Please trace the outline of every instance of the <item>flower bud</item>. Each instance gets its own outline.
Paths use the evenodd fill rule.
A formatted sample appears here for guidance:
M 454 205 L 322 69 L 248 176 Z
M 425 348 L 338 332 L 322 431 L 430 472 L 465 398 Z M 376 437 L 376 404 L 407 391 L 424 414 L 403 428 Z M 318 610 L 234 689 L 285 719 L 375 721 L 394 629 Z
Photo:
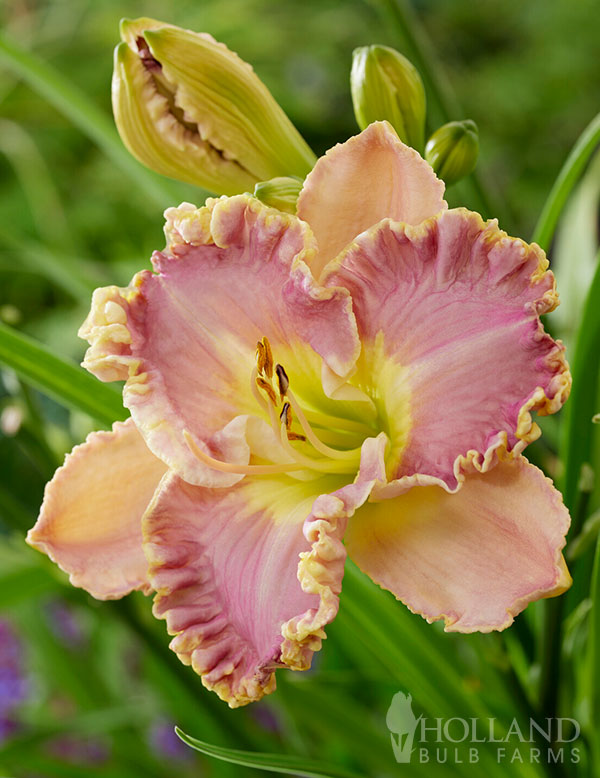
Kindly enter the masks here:
M 478 130 L 476 124 L 471 120 L 448 122 L 435 131 L 427 142 L 425 149 L 425 158 L 439 177 L 444 180 L 447 185 L 451 185 L 472 172 L 476 166 L 479 150 Z
M 285 212 L 295 214 L 298 197 L 303 185 L 302 179 L 294 177 L 278 177 L 267 181 L 259 182 L 256 186 L 254 192 L 254 196 L 262 202 L 269 206 Z
M 393 126 L 401 140 L 421 152 L 423 148 L 426 105 L 425 91 L 419 73 L 408 59 L 392 48 L 379 45 L 373 45 L 354 49 L 351 76 L 351 88 L 355 117 L 360 128 L 364 129 L 374 121 L 387 120 Z
M 147 18 L 141 18 L 134 21 L 122 20 L 120 29 L 122 41 L 115 50 L 112 96 L 115 120 L 123 142 L 136 158 L 159 173 L 200 186 L 218 194 L 233 194 L 252 190 L 257 182 L 284 175 L 305 177 L 315 163 L 314 155 L 273 97 L 248 64 L 208 34 L 200 34 Z

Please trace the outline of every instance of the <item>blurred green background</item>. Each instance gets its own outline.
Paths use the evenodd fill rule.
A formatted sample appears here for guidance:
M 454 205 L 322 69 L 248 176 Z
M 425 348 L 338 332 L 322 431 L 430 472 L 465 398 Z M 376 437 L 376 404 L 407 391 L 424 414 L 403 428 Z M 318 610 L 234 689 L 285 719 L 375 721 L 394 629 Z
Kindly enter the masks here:
M 4 370 L 0 392 L 0 772 L 14 777 L 99 775 L 113 777 L 258 774 L 197 756 L 171 735 L 174 722 L 199 738 L 231 747 L 306 755 L 343 765 L 365 775 L 397 775 L 384 718 L 392 696 L 399 689 L 412 692 L 418 711 L 431 716 L 495 715 L 506 721 L 528 712 L 528 699 L 518 697 L 538 672 L 533 634 L 539 626 L 539 609 L 534 608 L 516 629 L 521 639 L 446 635 L 382 595 L 361 610 L 360 602 L 370 594 L 360 575 L 351 571 L 342 601 L 342 611 L 311 674 L 279 676 L 279 692 L 249 709 L 231 712 L 168 652 L 165 627 L 150 618 L 150 603 L 140 596 L 121 603 L 99 603 L 69 586 L 58 570 L 23 544 L 24 533 L 35 521 L 45 484 L 67 451 L 95 426 L 85 414 L 67 411 Z M 134 272 L 147 265 L 152 250 L 163 246 L 161 209 L 182 200 L 201 201 L 205 194 L 186 185 L 165 181 L 171 196 L 162 201 L 140 186 L 59 110 L 21 81 L 0 61 L 0 320 L 21 329 L 64 355 L 80 361 L 85 345 L 75 337 L 96 285 L 126 284 Z M 457 97 L 454 119 L 473 118 L 480 128 L 480 174 L 508 232 L 528 238 L 552 184 L 573 142 L 597 111 L 600 92 L 598 53 L 600 4 L 591 0 L 420 1 L 413 6 L 431 39 L 443 73 Z M 214 35 L 252 64 L 318 154 L 356 132 L 348 82 L 353 47 L 380 42 L 410 53 L 377 4 L 355 0 L 218 0 L 159 2 L 155 0 L 3 0 L 0 9 L 2 33 L 49 64 L 110 118 L 110 78 L 119 17 L 150 16 Z M 566 339 L 572 334 L 597 245 L 597 209 L 600 169 L 596 162 L 579 189 L 552 255 L 570 304 L 557 320 Z M 498 768 L 490 757 L 482 766 L 406 766 L 402 775 L 544 775 L 544 769 L 529 765 Z M 554 419 L 545 424 L 547 442 L 533 454 L 553 474 L 560 473 L 553 444 L 558 432 Z M 566 649 L 577 657 L 580 621 L 573 620 Z M 450 191 L 451 204 L 472 205 L 468 188 Z M 577 712 L 576 690 L 566 689 L 565 716 Z M 442 122 L 433 109 L 429 130 Z M 373 645 L 386 647 L 374 656 Z

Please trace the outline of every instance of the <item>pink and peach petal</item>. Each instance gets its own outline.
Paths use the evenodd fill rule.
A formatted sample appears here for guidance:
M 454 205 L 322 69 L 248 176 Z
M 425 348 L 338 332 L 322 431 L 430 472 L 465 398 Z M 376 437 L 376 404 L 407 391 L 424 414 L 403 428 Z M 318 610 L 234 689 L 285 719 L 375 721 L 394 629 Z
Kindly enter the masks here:
M 502 630 L 532 601 L 561 594 L 570 586 L 571 580 L 561 553 L 570 519 L 559 493 L 543 473 L 522 457 L 500 463 L 488 473 L 468 475 L 458 493 L 450 494 L 439 486 L 416 487 L 400 497 L 368 504 L 350 521 L 345 540 L 349 556 L 376 582 L 429 621 L 444 619 L 446 630 L 464 632 Z
M 298 200 L 297 215 L 309 224 L 317 240 L 320 253 L 311 260 L 311 268 L 316 278 L 327 264 L 360 233 L 387 217 L 415 225 L 448 207 L 443 199 L 444 185 L 435 175 L 432 169 L 415 150 L 402 143 L 388 122 L 375 122 L 358 135 L 332 148 L 318 162 L 307 178 Z
M 149 581 L 157 592 L 153 614 L 166 620 L 169 633 L 175 635 L 170 647 L 201 676 L 205 686 L 214 691 L 233 708 L 259 699 L 275 689 L 275 669 L 282 667 L 305 670 L 325 635 L 324 627 L 336 616 L 346 554 L 341 540 L 349 515 L 366 499 L 382 469 L 382 443 L 369 441 L 365 448 L 363 471 L 354 484 L 343 487 L 343 478 L 329 476 L 301 482 L 288 477 L 249 477 L 227 490 L 191 486 L 172 474 L 166 477 L 144 519 L 144 549 L 150 565 Z
M 363 235 L 328 267 L 325 283 L 349 289 L 363 347 L 354 381 L 375 399 L 385 417 L 404 419 L 401 442 L 390 432 L 395 459 L 389 478 L 407 479 L 405 486 L 412 486 L 416 475 L 443 480 L 451 491 L 457 488 L 464 459 L 474 461 L 484 470 L 494 465 L 502 448 L 516 455 L 540 433 L 532 418 L 532 410 L 544 414 L 558 411 L 568 396 L 571 380 L 562 345 L 544 332 L 539 316 L 557 305 L 553 276 L 541 248 L 507 237 L 493 222 L 484 223 L 478 214 L 459 209 L 446 211 L 414 228 L 387 220 Z
M 150 564 L 150 580 L 157 593 L 154 608 L 155 616 L 166 619 L 169 633 L 176 636 L 170 645 L 182 661 L 201 675 L 204 685 L 215 692 L 233 708 L 259 699 L 275 689 L 274 670 L 283 664 L 281 657 L 281 625 L 295 615 L 318 607 L 318 596 L 303 593 L 296 576 L 299 555 L 308 545 L 302 534 L 303 523 L 317 495 L 302 483 L 291 479 L 246 479 L 228 490 L 215 490 L 190 485 L 170 474 L 144 520 L 145 551 Z
M 198 210 L 187 204 L 167 212 L 167 251 L 153 255 L 155 274 L 147 271 L 138 274 L 127 289 L 110 288 L 96 291 L 92 311 L 79 333 L 91 342 L 83 365 L 103 380 L 126 378 L 124 401 L 151 450 L 188 482 L 206 486 L 229 485 L 232 481 L 207 477 L 206 469 L 194 458 L 183 440 L 183 429 L 205 444 L 214 458 L 242 462 L 235 456 L 244 455 L 243 430 L 223 429 L 239 414 L 257 414 L 260 410 L 251 388 L 257 341 L 268 336 L 277 358 L 278 350 L 292 351 L 300 363 L 324 362 L 337 374 L 349 374 L 360 351 L 349 295 L 345 290 L 317 287 L 304 260 L 314 253 L 314 241 L 308 227 L 295 217 L 270 209 L 248 195 L 209 201 L 209 205 Z
M 349 517 L 367 500 L 374 487 L 385 480 L 385 451 L 388 440 L 383 432 L 375 438 L 368 438 L 362 446 L 360 471 L 354 483 L 346 486 L 334 493 L 321 495 L 315 500 L 310 514 L 304 524 L 304 536 L 310 545 L 310 550 L 301 553 L 298 568 L 298 578 L 304 592 L 319 595 L 319 606 L 295 617 L 282 625 L 282 661 L 288 666 L 301 670 L 309 668 L 313 652 L 320 649 L 322 638 L 326 637 L 322 628 L 337 616 L 346 551 L 341 539 L 345 531 Z
M 92 432 L 84 443 L 75 447 L 47 485 L 39 518 L 28 534 L 27 543 L 45 553 L 69 575 L 72 584 L 85 589 L 97 599 L 117 599 L 138 588 L 148 594 L 151 590 L 147 575 L 147 564 L 142 548 L 142 517 L 166 469 L 164 464 L 149 451 L 130 418 L 126 423 L 114 423 L 112 431 Z

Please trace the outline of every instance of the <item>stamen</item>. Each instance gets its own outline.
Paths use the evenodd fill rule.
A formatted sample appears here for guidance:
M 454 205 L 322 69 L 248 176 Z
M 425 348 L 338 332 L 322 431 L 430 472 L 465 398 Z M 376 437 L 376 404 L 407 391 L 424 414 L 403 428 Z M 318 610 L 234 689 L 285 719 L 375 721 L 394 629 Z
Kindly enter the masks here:
M 360 463 L 361 447 L 348 450 L 339 450 L 330 447 L 317 437 L 293 394 L 289 390 L 290 382 L 284 367 L 279 363 L 274 366 L 271 348 L 267 336 L 256 343 L 257 366 L 252 370 L 251 381 L 252 392 L 262 408 L 267 411 L 272 429 L 280 439 L 283 449 L 292 459 L 294 463 L 265 465 L 237 465 L 216 460 L 199 449 L 189 434 L 185 434 L 186 442 L 196 457 L 212 468 L 226 472 L 233 472 L 241 474 L 279 473 L 308 468 L 313 471 L 334 473 L 355 472 Z M 333 429 L 346 429 L 353 433 L 372 434 L 372 430 L 365 425 L 343 419 L 317 414 L 316 418 L 330 433 L 329 420 L 333 422 Z M 290 441 L 304 442 L 308 440 L 324 458 L 314 458 L 305 455 L 291 445 Z M 283 405 L 278 418 L 277 409 L 279 402 L 272 380 L 275 371 L 280 399 Z M 292 431 L 293 417 L 292 408 L 305 435 Z
M 308 440 L 316 450 L 330 458 L 339 459 L 351 459 L 356 460 L 357 454 L 360 454 L 360 447 L 349 451 L 341 451 L 332 448 L 323 443 L 315 434 L 307 420 L 304 414 L 292 392 L 288 388 L 287 397 L 288 401 L 295 413 L 299 423 Z
M 285 451 L 297 461 L 301 465 L 307 468 L 321 472 L 348 473 L 356 472 L 357 467 L 356 454 L 353 460 L 343 464 L 331 461 L 331 458 L 325 459 L 313 459 L 302 454 L 290 445 L 288 434 L 285 423 L 281 422 L 280 433 L 281 443 Z
M 256 347 L 257 355 L 257 367 L 260 374 L 265 374 L 269 380 L 273 378 L 273 359 L 271 347 L 268 339 L 265 335 L 260 342 L 259 340 Z
M 318 412 L 314 412 L 306 410 L 305 415 L 309 423 L 319 427 L 323 427 L 330 430 L 333 429 L 343 430 L 361 435 L 372 436 L 376 434 L 373 429 L 364 423 L 343 418 Z
M 277 398 L 274 390 L 269 382 L 263 378 L 258 375 L 255 380 L 256 381 L 256 385 L 266 393 L 273 404 L 273 405 L 277 406 Z
M 286 473 L 286 472 L 305 469 L 305 466 L 296 462 L 266 465 L 245 465 L 232 463 L 228 463 L 215 459 L 204 452 L 199 448 L 187 430 L 183 430 L 183 436 L 189 449 L 196 458 L 211 468 L 221 472 L 238 474 L 243 475 L 248 474 L 261 475 Z
M 306 440 L 306 436 L 288 430 L 287 433 L 287 437 L 289 441 L 298 441 L 305 442 Z
M 277 364 L 275 368 L 276 375 L 277 375 L 279 391 L 281 398 L 285 397 L 289 387 L 289 379 L 285 370 L 281 364 Z
M 257 384 L 258 371 L 257 368 L 253 368 L 251 375 L 250 384 L 252 392 L 255 398 L 263 409 L 267 411 L 269 407 L 263 396 L 258 389 Z
M 256 351 L 257 367 L 258 373 L 263 374 L 266 363 L 266 355 L 264 346 L 262 341 L 258 341 L 256 345 Z
M 306 437 L 303 435 L 295 433 L 291 429 L 293 419 L 290 404 L 289 402 L 285 402 L 279 418 L 285 424 L 288 440 L 293 440 L 306 441 Z
M 273 359 L 271 347 L 268 339 L 265 335 L 262 340 L 265 352 L 265 365 L 264 370 L 268 378 L 271 379 L 273 376 Z

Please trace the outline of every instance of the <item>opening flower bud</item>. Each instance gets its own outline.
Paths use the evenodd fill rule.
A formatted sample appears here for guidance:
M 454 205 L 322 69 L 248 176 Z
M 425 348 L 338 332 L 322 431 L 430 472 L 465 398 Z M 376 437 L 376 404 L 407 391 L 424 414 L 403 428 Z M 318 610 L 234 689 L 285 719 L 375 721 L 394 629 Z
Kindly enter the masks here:
M 401 140 L 421 152 L 423 151 L 426 104 L 425 90 L 419 73 L 409 60 L 393 48 L 380 45 L 372 45 L 354 49 L 351 73 L 351 90 L 355 116 L 360 129 L 364 129 L 374 121 L 386 120 L 393 126 Z
M 246 62 L 208 34 L 196 33 L 148 18 L 122 20 L 120 29 L 122 41 L 115 50 L 112 96 L 114 116 L 121 138 L 131 153 L 147 166 L 164 175 L 195 184 L 218 194 L 233 194 L 252 190 L 257 182 L 280 176 L 306 176 L 315 163 L 314 155 L 269 91 Z
M 298 197 L 303 185 L 302 179 L 295 177 L 278 177 L 267 181 L 259 182 L 256 186 L 254 192 L 254 196 L 268 206 L 276 208 L 281 211 L 295 214 Z
M 448 122 L 435 131 L 427 142 L 425 149 L 425 158 L 438 176 L 448 185 L 455 183 L 472 172 L 476 165 L 479 152 L 478 128 L 474 121 L 470 120 Z

